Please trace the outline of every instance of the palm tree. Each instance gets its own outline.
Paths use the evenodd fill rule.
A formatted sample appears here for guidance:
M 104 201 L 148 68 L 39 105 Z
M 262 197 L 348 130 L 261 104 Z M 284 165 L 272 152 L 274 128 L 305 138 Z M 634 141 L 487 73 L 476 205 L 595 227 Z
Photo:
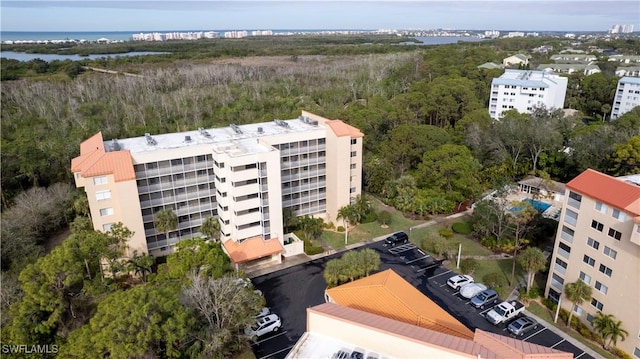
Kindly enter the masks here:
M 511 226 L 512 230 L 515 235 L 515 243 L 513 253 L 512 273 L 511 274 L 510 284 L 513 285 L 515 278 L 515 272 L 517 253 L 521 245 L 521 238 L 529 228 L 531 223 L 537 212 L 530 202 L 522 201 L 517 202 L 512 202 L 512 208 L 519 208 L 518 211 L 508 218 L 508 222 Z
M 170 209 L 164 209 L 156 212 L 155 215 L 155 221 L 154 223 L 157 230 L 164 233 L 168 245 L 170 231 L 177 229 L 178 220 L 177 215 Z
M 347 206 L 344 206 L 339 209 L 337 215 L 337 219 L 343 219 L 345 223 L 345 246 L 348 240 L 348 236 L 349 224 L 357 224 L 357 212 L 352 204 Z
M 306 216 L 298 218 L 298 224 L 300 229 L 308 240 L 316 239 L 322 232 L 323 220 L 318 218 L 317 219 L 310 216 Z
M 601 336 L 603 348 L 608 349 L 612 343 L 616 346 L 618 338 L 619 339 L 625 340 L 628 334 L 626 330 L 622 328 L 622 322 L 618 320 L 617 322 L 612 314 L 605 314 L 599 311 L 592 321 L 593 329 Z M 609 338 L 609 342 L 607 344 L 607 338 Z
M 147 255 L 149 254 L 144 253 L 140 256 L 137 251 L 134 251 L 133 257 L 128 261 L 130 268 L 136 275 L 140 275 L 143 282 L 146 282 L 148 274 L 152 272 L 152 267 L 155 262 L 154 257 Z
M 579 279 L 575 282 L 569 283 L 564 287 L 564 291 L 566 296 L 573 304 L 569 314 L 567 325 L 570 326 L 571 321 L 573 313 L 573 307 L 578 306 L 591 297 L 592 293 L 592 288 L 584 282 Z
M 282 215 L 284 228 L 284 232 L 287 233 L 291 232 L 292 228 L 296 227 L 298 224 L 298 217 L 297 217 L 295 212 L 292 207 L 286 207 L 282 209 Z
M 539 248 L 533 247 L 529 247 L 519 254 L 518 261 L 523 268 L 527 271 L 527 284 L 526 290 L 528 294 L 533 284 L 536 273 L 541 270 L 545 268 L 547 263 L 543 253 Z
M 206 236 L 207 238 L 212 239 L 216 242 L 220 240 L 220 222 L 216 217 L 210 216 L 206 218 L 206 219 L 202 225 L 201 224 L 200 232 Z

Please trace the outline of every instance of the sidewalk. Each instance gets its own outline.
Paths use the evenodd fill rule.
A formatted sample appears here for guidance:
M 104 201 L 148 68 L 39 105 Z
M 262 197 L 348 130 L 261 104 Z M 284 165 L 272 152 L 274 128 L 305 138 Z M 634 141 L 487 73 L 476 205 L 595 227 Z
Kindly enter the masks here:
M 291 267 L 317 259 L 332 255 L 336 253 L 348 251 L 371 243 L 380 241 L 385 239 L 389 235 L 384 235 L 372 239 L 348 245 L 337 250 L 331 249 L 317 255 L 309 256 L 305 254 L 301 254 L 286 258 L 280 264 L 267 264 L 263 266 L 257 266 L 246 271 L 248 277 L 251 278 L 267 274 Z M 414 229 L 427 227 L 444 221 L 461 217 L 470 213 L 470 209 L 466 211 L 458 213 L 445 217 L 434 219 L 406 229 L 409 233 Z

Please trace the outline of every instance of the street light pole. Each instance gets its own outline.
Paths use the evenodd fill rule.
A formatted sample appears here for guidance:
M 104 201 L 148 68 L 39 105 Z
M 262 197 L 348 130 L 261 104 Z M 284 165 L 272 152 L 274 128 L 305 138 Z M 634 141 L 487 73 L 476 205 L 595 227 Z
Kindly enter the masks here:
M 559 296 L 556 312 L 554 318 L 554 323 L 557 323 L 557 321 L 559 313 L 561 303 L 562 293 Z

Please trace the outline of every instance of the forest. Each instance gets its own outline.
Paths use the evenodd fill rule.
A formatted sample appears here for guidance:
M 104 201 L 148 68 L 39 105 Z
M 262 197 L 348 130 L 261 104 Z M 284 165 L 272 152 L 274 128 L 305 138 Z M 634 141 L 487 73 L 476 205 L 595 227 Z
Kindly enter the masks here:
M 127 236 L 126 228 L 104 235 L 87 229 L 84 195 L 71 187 L 70 159 L 78 155 L 80 142 L 99 131 L 109 139 L 274 120 L 278 118 L 296 118 L 302 110 L 345 121 L 364 132 L 363 190 L 410 216 L 426 216 L 451 212 L 463 202 L 476 199 L 487 189 L 531 175 L 567 182 L 588 167 L 616 176 L 640 172 L 640 107 L 611 122 L 608 117 L 617 82 L 609 63 L 602 59 L 603 72 L 589 76 L 570 74 L 565 107 L 578 110 L 575 116 L 540 108 L 528 115 L 510 111 L 499 121 L 491 121 L 487 109 L 491 81 L 503 71 L 477 68 L 486 61 L 500 63 L 504 57 L 548 43 L 557 51 L 572 44 L 560 39 L 526 38 L 422 47 L 346 37 L 340 38 L 265 39 L 207 43 L 125 44 L 103 49 L 109 53 L 124 51 L 167 51 L 172 55 L 44 63 L 36 60 L 24 63 L 2 59 L 1 117 L 2 283 L 2 320 L 2 339 L 60 344 L 67 357 L 82 357 L 82 352 L 117 357 L 143 356 L 146 352 L 116 351 L 128 346 L 97 334 L 116 324 L 133 330 L 129 322 L 114 310 L 149 297 L 187 295 L 186 289 L 171 285 L 178 278 L 194 285 L 229 288 L 228 265 L 220 256 L 219 248 L 210 247 L 210 257 L 181 260 L 190 266 L 182 269 L 175 259 L 168 259 L 169 274 L 157 273 L 141 286 L 126 290 L 115 280 L 99 279 L 97 255 L 112 259 L 114 278 L 121 268 L 147 273 L 149 266 L 142 257 L 135 262 L 119 263 L 117 245 Z M 198 302 L 193 299 L 187 307 L 169 299 L 161 308 L 145 308 L 161 321 L 175 314 L 175 321 L 164 321 L 166 326 L 143 325 L 146 349 L 165 357 L 223 357 L 243 346 L 229 338 L 212 338 L 194 329 L 218 325 L 198 311 Z M 637 55 L 640 39 L 603 44 L 582 44 L 583 49 L 598 45 Z M 52 233 L 71 224 L 71 237 L 54 249 L 44 247 Z M 141 75 L 134 77 L 85 71 L 82 66 L 100 67 Z M 210 261 L 225 270 L 196 277 L 187 277 Z M 534 54 L 533 62 L 544 63 L 550 54 Z M 211 347 L 212 343 L 224 343 L 224 349 Z M 237 314 L 246 320 L 249 313 Z

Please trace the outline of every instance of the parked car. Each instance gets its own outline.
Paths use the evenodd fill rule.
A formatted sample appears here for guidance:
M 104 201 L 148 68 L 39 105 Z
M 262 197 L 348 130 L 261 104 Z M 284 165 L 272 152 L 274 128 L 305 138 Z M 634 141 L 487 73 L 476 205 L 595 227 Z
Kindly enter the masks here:
M 275 314 L 271 314 L 257 319 L 254 325 L 245 329 L 245 334 L 250 338 L 254 338 L 259 337 L 272 332 L 278 332 L 281 326 L 281 321 L 279 317 Z
M 344 350 L 340 350 L 332 355 L 331 359 L 349 359 L 350 355 L 350 353 Z
M 513 335 L 518 336 L 523 336 L 529 332 L 538 328 L 538 324 L 536 320 L 532 318 L 527 316 L 528 317 L 523 317 L 516 320 L 509 325 L 508 329 Z
M 364 353 L 356 350 L 354 350 L 351 354 L 350 359 L 364 359 Z
M 408 235 L 404 232 L 397 232 L 388 237 L 384 240 L 383 246 L 387 247 L 392 247 L 396 245 L 397 244 L 402 244 L 406 243 L 410 240 L 409 239 Z
M 474 283 L 474 278 L 468 275 L 456 275 L 454 276 L 449 278 L 447 282 L 447 285 L 452 288 L 452 289 L 457 290 L 461 287 L 467 284 Z
M 498 293 L 492 289 L 488 289 L 479 293 L 471 299 L 471 303 L 474 307 L 482 309 L 489 305 L 496 303 L 499 299 Z
M 491 324 L 498 325 L 503 323 L 507 323 L 511 320 L 519 316 L 525 309 L 524 305 L 517 301 L 505 301 L 494 307 L 487 313 L 486 313 L 485 317 Z
M 256 318 L 260 318 L 268 315 L 271 314 L 270 309 L 271 308 L 265 307 L 260 310 L 260 312 L 254 317 Z
M 468 299 L 472 298 L 478 294 L 479 293 L 487 289 L 487 288 L 484 284 L 480 283 L 472 283 L 464 285 L 460 289 L 459 294 L 463 297 Z

